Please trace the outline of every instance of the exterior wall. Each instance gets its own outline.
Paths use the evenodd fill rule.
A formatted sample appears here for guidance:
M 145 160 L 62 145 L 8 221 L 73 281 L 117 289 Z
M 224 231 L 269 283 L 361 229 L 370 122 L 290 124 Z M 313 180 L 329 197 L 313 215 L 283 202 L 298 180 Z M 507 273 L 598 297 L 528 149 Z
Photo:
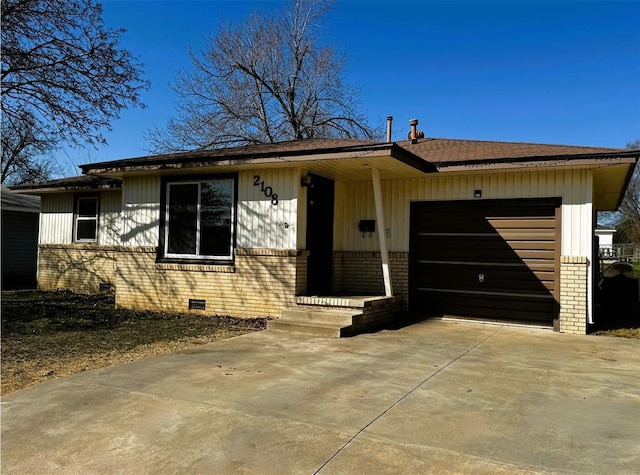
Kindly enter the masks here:
M 384 285 L 381 266 L 381 257 L 380 252 L 362 252 L 336 251 L 334 255 L 334 290 L 338 292 L 356 295 L 384 295 Z M 389 261 L 393 293 L 402 308 L 406 310 L 408 303 L 408 262 L 409 256 L 408 252 L 389 252 Z
M 2 220 L 1 233 L 1 265 L 2 289 L 17 288 L 36 288 L 36 273 L 39 215 L 37 212 L 27 212 L 2 210 L 1 216 Z
M 559 323 L 561 332 L 580 334 L 586 333 L 587 323 L 585 316 L 588 304 L 588 293 L 587 289 L 588 277 L 588 264 L 587 259 L 582 256 L 563 256 L 561 259 L 560 282 L 560 312 Z
M 72 244 L 74 194 L 70 193 L 44 195 L 42 202 L 39 279 L 41 287 L 95 291 L 101 282 L 116 283 L 119 306 L 186 311 L 189 298 L 208 300 L 207 313 L 243 315 L 278 315 L 281 309 L 293 303 L 294 295 L 304 293 L 306 285 L 306 254 L 298 250 L 304 249 L 306 222 L 306 189 L 300 187 L 301 170 L 293 169 L 243 171 L 238 175 L 236 251 L 235 265 L 223 266 L 160 264 L 155 262 L 159 233 L 161 180 L 159 176 L 125 177 L 122 191 L 102 191 L 99 241 L 102 246 Z M 357 226 L 360 219 L 376 219 L 371 181 L 336 182 L 334 238 L 334 289 L 343 292 L 381 294 L 383 289 L 377 233 L 385 232 L 390 253 L 392 282 L 395 294 L 406 309 L 408 295 L 409 205 L 411 201 L 472 199 L 474 190 L 481 189 L 484 199 L 561 196 L 562 200 L 562 256 L 575 256 L 585 260 L 587 301 L 584 320 L 590 315 L 592 239 L 593 218 L 592 193 L 592 172 L 583 170 L 545 171 L 521 170 L 512 172 L 497 172 L 434 174 L 423 178 L 382 180 L 382 191 L 387 231 L 377 230 L 370 236 L 361 236 Z M 567 286 L 560 291 L 561 304 L 567 301 Z M 266 196 L 261 181 L 271 188 L 272 196 Z M 273 192 L 278 195 L 278 204 L 273 204 Z M 255 175 L 261 177 L 255 186 Z
M 74 197 L 73 193 L 46 194 L 41 197 L 41 208 L 39 230 L 39 244 L 69 244 L 72 242 L 73 228 L 73 215 Z
M 194 313 L 240 316 L 238 317 L 279 316 L 283 309 L 294 304 L 297 287 L 300 283 L 296 277 L 296 270 L 307 262 L 305 253 L 294 250 L 236 249 L 235 265 L 156 264 L 156 247 L 121 247 L 117 259 L 116 302 L 120 307 L 182 312 L 189 312 L 188 299 L 206 299 L 206 310 L 190 310 Z
M 237 237 L 237 248 L 295 249 L 297 245 L 298 217 L 298 193 L 300 189 L 300 172 L 295 169 L 273 169 L 271 170 L 253 170 L 240 173 L 238 178 Z M 264 188 L 271 187 L 271 196 L 267 196 L 262 190 L 264 181 Z M 277 205 L 273 199 L 273 194 L 277 195 Z M 260 185 L 254 185 L 257 180 Z
M 236 247 L 241 248 L 295 249 L 297 245 L 297 213 L 300 172 L 295 169 L 274 169 L 272 170 L 253 170 L 241 172 L 238 177 Z M 128 246 L 158 246 L 159 236 L 161 180 L 160 176 L 138 176 L 125 178 L 123 182 L 122 213 L 123 218 L 122 231 L 122 244 Z M 259 176 L 265 187 L 271 187 L 271 196 L 266 196 L 261 185 L 254 186 L 255 176 Z M 273 205 L 273 193 L 277 194 L 277 204 Z
M 116 247 L 120 242 L 120 213 L 122 197 L 121 190 L 100 191 L 100 198 L 97 243 L 72 243 L 73 231 L 74 193 L 69 192 L 43 195 L 41 199 L 40 229 L 37 272 L 38 288 L 42 290 L 66 289 L 82 293 L 91 293 L 98 292 L 101 283 L 115 284 L 116 256 Z
M 297 210 L 300 173 L 297 169 L 243 171 L 238 176 L 236 253 L 234 265 L 224 266 L 156 264 L 156 253 L 159 237 L 161 181 L 160 176 L 138 176 L 124 178 L 122 190 L 101 192 L 98 244 L 72 243 L 73 227 L 74 193 L 47 194 L 43 198 L 41 222 L 44 230 L 40 242 L 39 287 L 44 290 L 68 289 L 78 292 L 98 292 L 101 282 L 115 285 L 118 306 L 177 311 L 188 311 L 189 298 L 207 300 L 207 314 L 230 314 L 240 316 L 278 316 L 283 308 L 294 303 L 295 296 L 306 289 L 306 251 L 296 251 L 298 220 Z M 259 175 L 262 185 L 254 186 L 255 175 Z M 271 186 L 271 196 L 262 191 Z
M 471 200 L 476 189 L 482 190 L 482 199 L 562 197 L 562 234 L 561 251 L 563 255 L 591 255 L 592 234 L 583 232 L 592 228 L 592 172 L 587 170 L 541 171 L 521 171 L 462 175 L 458 174 L 433 174 L 422 178 L 385 180 L 381 181 L 388 247 L 389 251 L 409 252 L 409 205 L 411 201 L 448 200 Z M 371 237 L 367 234 L 363 237 L 358 230 L 358 222 L 363 219 L 376 219 L 372 185 L 371 181 L 357 182 L 336 182 L 336 208 L 334 224 L 334 249 L 340 251 L 379 251 L 378 227 Z
M 101 283 L 115 284 L 116 280 L 117 256 L 117 248 L 113 246 L 104 246 L 93 244 L 43 244 L 39 245 L 38 268 L 38 286 L 40 290 L 54 291 L 60 289 L 65 289 L 80 293 L 98 293 Z
M 121 226 L 122 190 L 115 190 L 113 191 L 105 191 L 100 194 L 100 210 L 98 228 L 98 243 L 104 245 L 110 246 L 119 245 L 121 242 Z
M 334 225 L 334 247 L 336 251 L 334 283 L 338 290 L 347 291 L 351 288 L 367 293 L 382 292 L 382 274 L 379 253 L 378 232 L 385 232 L 390 255 L 409 254 L 410 202 L 436 200 L 473 200 L 474 190 L 482 190 L 482 199 L 562 197 L 561 256 L 578 256 L 584 260 L 586 276 L 584 286 L 587 296 L 581 317 L 584 329 L 591 320 L 592 310 L 592 236 L 593 222 L 592 188 L 593 176 L 590 170 L 527 171 L 517 170 L 510 172 L 498 172 L 434 174 L 423 178 L 383 180 L 381 184 L 386 227 L 385 231 L 377 229 L 371 236 L 358 232 L 358 222 L 363 219 L 376 219 L 372 182 L 336 182 L 336 209 Z M 402 297 L 406 306 L 408 279 L 408 258 L 396 260 L 395 267 L 391 256 L 393 294 Z M 572 295 L 569 287 L 560 288 L 560 304 Z
M 65 192 L 66 193 L 46 194 L 41 197 L 40 229 L 39 244 L 72 244 L 73 230 L 74 199 L 75 193 Z M 98 243 L 105 245 L 120 245 L 120 213 L 122 198 L 121 190 L 100 191 L 99 219 L 98 224 Z M 79 195 L 87 193 L 76 193 Z
M 617 231 L 613 230 L 600 230 L 596 229 L 595 233 L 599 238 L 599 249 L 613 249 L 613 234 Z
M 122 207 L 121 244 L 127 246 L 157 246 L 159 239 L 160 205 L 160 191 L 161 181 L 159 176 L 136 176 L 123 179 Z

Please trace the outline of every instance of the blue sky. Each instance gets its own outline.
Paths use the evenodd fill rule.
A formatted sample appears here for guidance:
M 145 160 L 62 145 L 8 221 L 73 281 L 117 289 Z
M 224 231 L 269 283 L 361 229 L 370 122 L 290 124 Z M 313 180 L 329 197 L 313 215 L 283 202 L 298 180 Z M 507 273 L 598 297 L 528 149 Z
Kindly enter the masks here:
M 406 138 L 409 118 L 419 118 L 419 128 L 431 137 L 571 144 L 620 147 L 640 136 L 640 2 L 520 1 L 483 2 L 381 1 L 339 0 L 326 19 L 326 40 L 346 55 L 346 80 L 360 87 L 361 101 L 372 126 L 379 124 L 382 132 L 386 115 L 394 115 L 394 141 Z M 277 9 L 285 4 L 277 1 L 162 1 L 104 0 L 104 19 L 108 26 L 126 28 L 122 44 L 143 62 L 146 77 L 153 85 L 142 97 L 148 108 L 125 110 L 106 136 L 109 146 L 62 152 L 71 162 L 82 163 L 147 155 L 146 129 L 163 126 L 174 113 L 175 96 L 169 87 L 179 69 L 190 68 L 187 46 L 199 52 L 207 35 L 214 35 L 221 19 L 243 18 L 253 9 Z

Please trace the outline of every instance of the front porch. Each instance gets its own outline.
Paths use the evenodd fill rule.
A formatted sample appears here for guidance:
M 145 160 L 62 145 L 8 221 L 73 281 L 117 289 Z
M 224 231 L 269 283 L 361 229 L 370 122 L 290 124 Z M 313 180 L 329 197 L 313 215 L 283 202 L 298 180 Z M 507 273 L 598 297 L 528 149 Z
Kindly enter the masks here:
M 273 330 L 309 334 L 331 338 L 352 336 L 381 328 L 391 323 L 394 317 L 400 310 L 401 300 L 395 297 L 377 296 L 299 296 L 295 298 L 296 305 L 288 308 L 283 311 L 279 319 L 268 322 L 268 329 Z

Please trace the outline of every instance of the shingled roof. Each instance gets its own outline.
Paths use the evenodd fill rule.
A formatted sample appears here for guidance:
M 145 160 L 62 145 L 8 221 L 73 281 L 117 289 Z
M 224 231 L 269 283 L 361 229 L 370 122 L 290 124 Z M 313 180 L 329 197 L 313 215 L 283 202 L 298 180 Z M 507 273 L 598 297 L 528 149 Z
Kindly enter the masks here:
M 23 192 L 28 192 L 31 190 L 37 190 L 40 192 L 47 190 L 55 191 L 74 190 L 89 190 L 94 189 L 117 188 L 121 186 L 120 180 L 88 175 L 77 176 L 64 178 L 37 183 L 10 186 L 9 189 L 13 191 Z
M 515 142 L 482 141 L 478 140 L 464 140 L 440 138 L 420 139 L 413 144 L 409 140 L 397 143 L 403 148 L 440 168 L 452 165 L 460 165 L 466 163 L 510 161 L 557 158 L 569 158 L 581 156 L 590 156 L 609 155 L 627 151 L 623 149 L 611 148 L 559 145 Z
M 25 196 L 13 192 L 8 188 L 2 185 L 0 193 L 1 207 L 3 211 L 10 211 L 31 212 L 36 213 L 40 211 L 40 198 L 36 196 Z
M 260 144 L 208 150 L 199 150 L 171 153 L 119 160 L 87 164 L 79 166 L 84 172 L 93 169 L 126 167 L 201 161 L 213 162 L 232 159 L 240 160 L 244 159 L 279 156 L 283 157 L 292 156 L 308 155 L 318 153 L 324 154 L 379 145 L 389 145 L 378 142 L 346 139 L 306 139 L 267 144 Z
M 615 155 L 629 152 L 623 149 L 565 145 L 452 139 L 442 138 L 428 138 L 415 141 L 400 141 L 393 145 L 438 168 L 469 163 L 524 161 L 548 159 L 565 159 Z M 264 144 L 209 150 L 200 150 L 165 154 L 88 164 L 80 166 L 85 173 L 97 170 L 167 164 L 208 162 L 213 163 L 225 160 L 241 160 L 268 157 L 278 157 L 285 160 L 289 157 L 333 153 L 389 147 L 391 144 L 371 141 L 340 139 L 307 139 L 269 144 Z
M 160 169 L 166 167 L 191 167 L 206 164 L 241 163 L 264 159 L 268 161 L 288 162 L 315 155 L 331 158 L 330 154 L 352 154 L 370 153 L 391 154 L 423 172 L 431 172 L 451 167 L 471 165 L 482 166 L 494 163 L 518 163 L 556 160 L 565 161 L 578 159 L 617 158 L 626 156 L 638 158 L 640 152 L 614 148 L 529 143 L 450 139 L 444 138 L 424 138 L 414 141 L 407 140 L 393 143 L 344 139 L 311 139 L 208 150 L 200 150 L 149 156 L 81 165 L 84 175 L 36 184 L 11 187 L 15 190 L 28 193 L 33 190 L 45 191 L 107 188 L 120 187 L 120 182 L 116 179 L 93 176 L 85 173 L 105 174 L 113 170 Z

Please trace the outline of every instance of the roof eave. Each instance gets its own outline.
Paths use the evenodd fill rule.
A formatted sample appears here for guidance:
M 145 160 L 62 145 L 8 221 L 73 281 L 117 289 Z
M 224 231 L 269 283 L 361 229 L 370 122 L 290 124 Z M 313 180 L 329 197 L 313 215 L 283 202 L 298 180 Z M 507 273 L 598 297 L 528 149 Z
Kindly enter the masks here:
M 249 155 L 231 155 L 226 159 L 210 160 L 200 158 L 196 160 L 188 160 L 188 156 L 182 155 L 170 158 L 159 156 L 155 159 L 141 159 L 136 163 L 137 159 L 111 162 L 106 162 L 82 165 L 83 173 L 100 176 L 121 176 L 128 173 L 138 173 L 206 167 L 227 167 L 248 168 L 260 166 L 291 164 L 303 164 L 310 161 L 344 159 L 383 154 L 388 155 L 406 164 L 425 172 L 431 172 L 436 171 L 434 167 L 421 158 L 394 143 L 379 143 L 356 146 L 319 149 L 279 153 L 269 153 Z
M 121 189 L 121 183 L 108 182 L 110 183 L 77 184 L 77 185 L 72 184 L 64 185 L 66 184 L 54 185 L 46 184 L 20 185 L 9 187 L 13 192 L 26 195 L 38 195 L 50 193 L 58 193 L 66 191 L 99 191 Z
M 637 161 L 639 157 L 637 156 L 635 161 L 629 168 L 623 189 L 623 191 L 620 195 L 616 204 L 615 209 L 617 210 L 621 205 L 624 199 L 627 190 L 634 173 L 635 168 L 637 165 Z M 640 155 L 640 150 L 635 152 Z
M 4 207 L 5 206 L 1 207 L 2 212 L 3 211 L 16 212 L 27 213 L 31 213 L 36 214 L 40 212 L 40 208 L 31 208 L 15 206 L 8 206 Z
M 640 151 L 617 151 L 619 152 L 550 156 L 517 157 L 507 158 L 494 158 L 475 160 L 469 160 L 450 162 L 433 162 L 439 171 L 456 171 L 474 169 L 526 168 L 527 164 L 532 167 L 575 166 L 594 166 L 594 164 L 617 164 L 626 163 L 635 164 L 640 156 Z

